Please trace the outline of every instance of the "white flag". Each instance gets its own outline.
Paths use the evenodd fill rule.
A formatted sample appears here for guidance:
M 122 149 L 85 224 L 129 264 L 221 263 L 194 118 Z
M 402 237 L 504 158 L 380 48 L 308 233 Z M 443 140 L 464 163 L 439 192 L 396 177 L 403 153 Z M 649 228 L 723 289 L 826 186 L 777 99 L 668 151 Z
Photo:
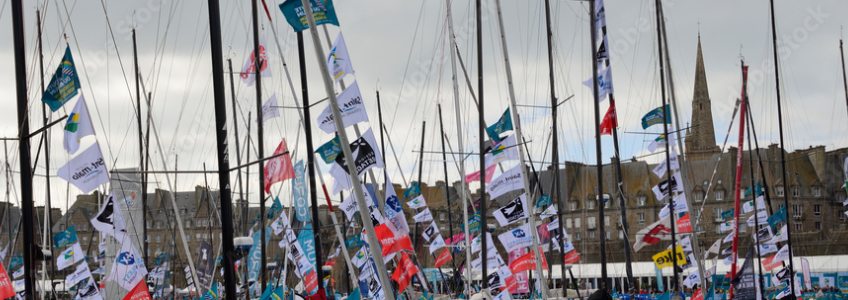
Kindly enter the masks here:
M 428 206 L 427 205 L 426 201 L 423 195 L 419 195 L 408 202 L 407 201 L 407 205 L 412 209 L 415 209 L 420 208 Z
M 688 206 L 685 195 L 685 193 L 681 193 L 676 197 L 674 199 L 675 213 L 683 213 L 689 211 Z M 669 215 L 669 204 L 666 204 L 661 210 L 659 214 L 659 218 L 663 218 Z
M 81 139 L 86 136 L 95 134 L 88 109 L 83 95 L 81 93 L 79 99 L 68 117 L 64 129 L 64 140 L 63 145 L 65 150 L 70 154 L 75 154 L 79 148 Z
M 774 244 L 775 244 L 779 242 L 787 241 L 788 240 L 787 235 L 787 225 L 784 225 L 778 232 L 774 234 L 774 237 L 770 240 L 765 243 Z
M 605 67 L 604 69 L 599 71 L 597 80 L 598 82 L 598 94 L 599 96 L 598 101 L 601 102 L 605 100 L 608 94 L 613 94 L 613 89 L 611 71 L 611 67 Z M 583 84 L 593 90 L 594 88 L 592 80 L 593 79 L 589 79 L 585 81 L 584 80 Z
M 272 95 L 262 106 L 262 121 L 263 123 L 268 120 L 272 118 L 280 117 L 280 114 L 277 102 L 276 95 L 272 93 Z
M 668 179 L 660 181 L 655 187 L 651 188 L 657 198 L 658 199 L 664 199 L 669 193 L 669 188 Z M 680 173 L 676 173 L 670 177 L 672 192 L 683 192 L 683 183 L 682 178 Z
M 756 223 L 757 221 L 760 225 L 767 224 L 769 214 L 764 210 L 761 211 L 756 211 L 758 212 L 754 215 L 750 216 L 747 221 L 748 226 L 754 228 L 755 228 Z M 756 216 L 758 220 L 754 220 L 755 216 Z
M 778 261 L 782 261 L 789 260 L 790 256 L 790 249 L 788 244 L 782 247 L 775 255 L 772 261 L 774 262 Z
M 283 232 L 283 230 L 289 228 L 289 222 L 288 218 L 285 213 L 281 213 L 277 219 L 273 222 L 272 221 L 271 227 L 274 231 L 274 235 L 278 235 Z
M 684 279 L 683 283 L 686 287 L 691 288 L 696 284 L 699 284 L 700 279 L 699 274 L 697 270 L 692 272 L 689 276 Z
M 118 202 L 114 198 L 113 193 L 108 196 L 103 206 L 95 217 L 90 221 L 95 229 L 101 232 L 112 236 L 115 238 L 120 240 L 126 233 L 125 225 L 121 210 Z
M 75 243 L 74 245 L 61 252 L 57 258 L 56 262 L 58 270 L 62 270 L 84 259 L 85 255 L 79 243 Z
M 346 128 L 361 122 L 368 122 L 369 120 L 359 88 L 355 81 L 343 91 L 337 95 L 338 103 L 338 107 L 341 114 L 343 123 Z M 317 118 L 318 127 L 327 133 L 332 133 L 336 132 L 334 117 L 328 105 Z
M 532 232 L 529 230 L 532 230 L 529 223 L 522 226 L 508 231 L 502 234 L 498 235 L 498 239 L 502 244 L 507 252 L 511 252 L 519 248 L 524 247 L 528 247 L 532 245 Z
M 528 217 L 526 202 L 526 194 L 522 193 L 521 195 L 508 203 L 504 206 L 493 212 L 493 215 L 501 227 L 502 226 L 506 226 Z
M 667 164 L 667 160 L 664 160 L 659 164 L 652 170 L 654 174 L 661 178 L 665 175 L 667 170 L 669 167 Z M 677 156 L 676 151 L 672 150 L 669 157 L 671 161 L 671 165 L 670 166 L 671 170 L 679 170 L 679 164 Z
M 734 236 L 733 232 L 731 232 L 727 235 L 726 235 L 722 241 L 722 243 L 725 243 L 732 242 Z
M 663 138 L 663 135 L 660 135 L 660 136 L 649 144 L 648 149 L 651 153 L 655 153 L 658 148 L 662 146 L 664 147 L 668 139 L 669 142 L 670 140 L 670 146 L 673 147 L 675 143 L 674 135 L 669 135 L 669 138 L 667 139 Z
M 548 231 L 552 231 L 557 230 L 559 229 L 560 223 L 559 225 L 560 220 L 559 218 L 555 218 L 554 220 L 548 223 L 546 227 Z
M 495 199 L 508 192 L 524 188 L 523 187 L 523 178 L 520 164 L 511 169 L 507 170 L 496 178 L 492 180 L 491 184 L 486 186 L 489 192 L 490 199 Z
M 430 244 L 430 253 L 432 254 L 437 250 L 446 246 L 445 242 L 441 235 L 439 233 L 433 240 Z
M 431 239 L 437 235 L 440 235 L 440 232 L 435 222 L 433 222 L 426 228 L 425 228 L 422 234 L 422 238 L 429 243 Z
M 724 222 L 720 224 L 720 231 L 723 232 L 732 231 L 735 226 L 735 221 L 731 220 L 731 221 Z
M 108 171 L 105 164 L 105 161 L 100 151 L 99 144 L 95 142 L 94 144 L 72 159 L 66 164 L 59 169 L 57 175 L 75 186 L 86 194 L 94 190 L 102 184 L 110 182 Z
M 251 87 L 254 83 L 255 79 L 255 51 L 251 49 L 249 56 L 241 72 L 240 76 L 244 83 Z M 268 57 L 266 51 L 265 41 L 264 37 L 260 37 L 259 47 L 260 61 L 260 73 L 262 77 L 271 77 L 271 73 L 267 59 Z
M 759 196 L 754 200 L 746 202 L 743 205 L 743 210 L 745 214 L 752 212 L 754 209 L 754 202 L 756 202 L 756 209 L 758 210 L 762 210 L 766 209 L 765 205 L 765 201 L 763 200 L 763 196 Z
M 434 219 L 433 218 L 429 209 L 430 208 L 426 208 L 426 209 L 415 215 L 413 217 L 416 223 L 422 223 L 427 221 L 431 221 Z
M 481 251 L 482 247 L 482 235 L 478 235 L 471 241 L 472 254 Z M 486 232 L 487 244 L 487 251 L 488 251 L 495 248 L 494 244 L 492 240 L 492 236 L 491 233 Z
M 552 204 L 541 213 L 540 217 L 541 219 L 545 219 L 549 217 L 556 216 L 557 212 L 556 206 Z
M 340 32 L 334 42 L 333 47 L 330 52 L 327 59 L 328 72 L 331 74 L 335 83 L 342 79 L 348 74 L 355 74 L 351 64 L 350 59 L 342 33 Z
M 763 255 L 771 253 L 777 252 L 778 250 L 777 246 L 773 244 L 762 244 L 760 245 L 759 246 L 759 250 L 758 250 L 760 255 Z
M 92 276 L 87 263 L 84 263 L 77 265 L 76 270 L 72 273 L 66 276 L 65 286 L 68 287 L 74 286 L 75 284 L 84 279 L 88 278 Z
M 493 146 L 491 151 L 485 155 L 485 160 L 487 168 L 491 166 L 502 162 L 519 159 L 518 150 L 516 144 L 515 135 L 510 135 L 502 140 L 498 143 Z
M 339 207 L 345 214 L 348 221 L 352 221 L 354 215 L 358 210 L 358 204 L 355 199 L 353 194 L 351 194 L 347 197 L 346 197 Z M 365 192 L 364 188 L 362 192 Z
M 13 278 L 15 279 L 19 278 L 25 274 L 23 267 L 21 267 L 17 269 L 19 270 L 14 271 L 13 274 Z
M 390 230 L 394 233 L 396 237 L 401 237 L 409 234 L 409 227 L 406 216 L 402 209 L 402 204 L 399 200 L 389 177 L 386 174 L 386 181 L 385 181 L 387 188 L 384 195 L 385 199 L 385 203 L 386 223 Z
M 708 249 L 706 254 L 712 253 L 719 254 L 720 248 L 722 243 L 721 239 L 715 241 Z
M 143 262 L 143 258 L 139 256 L 132 243 L 129 239 L 124 239 L 120 241 L 121 243 L 121 247 L 113 262 L 111 270 L 107 280 L 115 282 L 128 291 L 130 291 L 140 282 L 144 279 L 144 277 L 148 272 Z

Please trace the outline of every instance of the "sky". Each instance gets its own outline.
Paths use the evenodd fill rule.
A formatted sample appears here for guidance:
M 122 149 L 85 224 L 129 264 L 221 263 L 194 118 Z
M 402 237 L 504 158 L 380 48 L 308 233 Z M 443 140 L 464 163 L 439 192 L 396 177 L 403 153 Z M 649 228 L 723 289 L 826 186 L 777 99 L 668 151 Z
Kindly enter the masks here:
M 45 81 L 54 73 L 66 46 L 70 47 L 81 76 L 83 94 L 91 112 L 97 134 L 84 140 L 84 148 L 97 141 L 110 169 L 131 168 L 140 165 L 131 28 L 137 31 L 139 65 L 143 90 L 151 93 L 149 112 L 153 121 L 150 149 L 152 170 L 217 170 L 208 13 L 206 1 L 67 1 L 30 1 L 24 4 L 28 89 L 33 129 L 40 127 L 41 120 L 35 9 L 42 9 Z M 346 85 L 358 82 L 371 122 L 359 124 L 362 131 L 378 126 L 377 90 L 380 96 L 388 146 L 386 150 L 387 172 L 393 183 L 405 185 L 419 176 L 427 183 L 445 179 L 437 104 L 441 105 L 447 148 L 448 181 L 458 181 L 460 161 L 465 158 L 466 173 L 479 168 L 478 115 L 461 67 L 457 66 L 459 91 L 454 98 L 445 1 L 428 0 L 410 1 L 334 0 L 340 26 L 326 26 L 331 40 L 342 32 L 356 73 L 345 78 Z M 681 128 L 690 120 L 696 49 L 699 38 L 702 44 L 718 145 L 737 140 L 736 129 L 729 130 L 734 102 L 741 90 L 740 59 L 750 66 L 748 94 L 761 147 L 778 141 L 777 105 L 768 1 L 694 1 L 664 0 L 663 7 L 666 19 L 674 92 Z M 848 111 L 843 90 L 839 46 L 844 20 L 836 13 L 848 11 L 848 1 L 776 1 L 781 96 L 787 150 L 823 145 L 829 150 L 848 146 L 845 122 Z M 619 121 L 620 154 L 623 159 L 634 157 L 657 162 L 645 149 L 661 130 L 658 125 L 644 130 L 639 123 L 643 114 L 661 105 L 657 59 L 656 24 L 653 1 L 606 0 L 607 37 L 611 45 L 611 64 Z M 592 76 L 588 2 L 551 0 L 554 87 L 558 105 L 558 126 L 561 160 L 595 164 L 595 117 L 591 90 L 581 84 Z M 501 2 L 507 48 L 524 139 L 536 169 L 550 165 L 551 103 L 543 1 L 505 0 Z M 263 80 L 261 102 L 276 94 L 282 115 L 264 123 L 264 153 L 270 155 L 284 138 L 296 161 L 305 159 L 305 137 L 283 63 L 284 59 L 300 105 L 302 101 L 296 36 L 273 1 L 268 1 L 271 23 L 260 9 L 260 33 L 268 50 L 272 76 Z M 501 45 L 495 1 L 484 0 L 482 9 L 484 122 L 494 123 L 511 102 Z M 250 1 L 222 1 L 221 8 L 223 55 L 224 67 L 231 58 L 234 71 L 239 73 L 253 47 Z M 238 123 L 239 143 L 244 146 L 249 125 L 253 137 L 248 159 L 241 148 L 242 162 L 256 160 L 256 90 L 235 78 L 234 91 L 229 87 L 229 74 L 225 74 L 231 167 L 237 165 L 233 123 Z M 8 67 L 0 69 L 0 130 L 5 138 L 17 135 L 11 4 L 3 0 L 0 5 L 0 53 Z M 458 51 L 475 94 L 478 87 L 474 1 L 452 1 L 451 9 Z M 42 154 L 37 164 L 34 187 L 37 206 L 46 199 L 45 173 L 53 174 L 72 158 L 62 148 L 61 123 L 48 132 L 50 149 L 49 173 Z M 217 175 L 151 175 L 150 191 L 156 188 L 186 190 L 200 184 L 218 188 Z M 309 103 L 313 104 L 326 97 L 310 35 L 304 35 Z M 66 208 L 80 191 L 55 176 L 51 181 L 52 206 Z M 7 159 L 13 171 L 9 200 L 17 204 L 19 191 L 17 143 L 9 142 Z M 250 202 L 258 203 L 258 178 L 255 166 L 244 183 Z M 291 183 L 287 182 L 273 186 L 271 195 L 290 200 Z M 603 136 L 601 148 L 605 164 L 613 154 L 612 138 Z M 69 113 L 77 98 L 47 117 L 52 121 Z M 333 137 L 316 129 L 311 135 L 316 147 Z M 311 109 L 313 120 L 328 105 L 323 101 Z M 333 184 L 326 165 L 319 163 L 327 186 Z M 329 47 L 323 28 L 319 28 L 322 47 Z M 608 110 L 609 99 L 598 104 L 601 115 Z M 418 164 L 424 129 L 422 168 Z M 237 102 L 233 121 L 232 93 Z M 33 154 L 40 143 L 33 139 Z

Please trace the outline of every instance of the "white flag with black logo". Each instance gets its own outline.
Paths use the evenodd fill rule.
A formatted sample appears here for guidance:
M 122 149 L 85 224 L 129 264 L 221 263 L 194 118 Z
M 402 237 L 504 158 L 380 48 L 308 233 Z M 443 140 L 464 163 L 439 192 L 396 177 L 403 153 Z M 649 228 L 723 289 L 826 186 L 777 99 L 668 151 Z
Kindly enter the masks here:
M 422 234 L 422 236 L 428 243 L 435 236 L 440 234 L 440 232 L 437 226 L 436 226 L 435 222 L 433 222 L 426 228 L 425 228 Z
M 384 168 L 383 160 L 377 143 L 371 128 L 361 136 L 350 143 L 350 149 L 355 161 L 354 165 L 358 176 L 360 176 L 373 167 Z M 340 155 L 335 159 L 335 163 L 331 166 L 330 173 L 334 178 L 336 183 L 340 183 L 345 189 L 350 189 L 352 186 L 350 178 L 349 166 L 344 155 Z
M 99 143 L 95 142 L 94 144 L 72 159 L 58 170 L 57 176 L 67 181 L 79 189 L 86 194 L 94 190 L 102 184 L 110 182 L 109 173 L 99 147 Z
M 429 209 L 430 208 L 426 208 L 426 209 L 419 213 L 413 216 L 413 220 L 414 219 L 416 223 L 422 223 L 427 221 L 431 221 L 434 219 L 433 218 Z
M 430 253 L 432 254 L 437 250 L 441 248 L 445 247 L 446 244 L 444 240 L 440 234 L 433 239 L 433 240 L 430 244 Z
M 489 192 L 490 199 L 495 199 L 508 192 L 524 188 L 523 187 L 523 178 L 520 165 L 506 171 L 493 180 L 490 184 L 486 186 Z
M 498 222 L 500 226 L 506 226 L 528 217 L 526 202 L 526 194 L 521 194 L 520 196 L 511 201 L 503 207 L 495 211 L 494 211 L 493 215 Z
M 66 276 L 65 283 L 65 287 L 71 287 L 75 285 L 79 282 L 83 280 L 92 276 L 89 268 L 88 264 L 82 263 L 84 264 L 78 264 L 74 272 Z
M 93 277 L 89 277 L 84 287 L 80 288 L 74 300 L 102 300 L 97 284 L 94 280 Z
M 337 96 L 338 102 L 338 108 L 342 117 L 342 121 L 345 128 L 361 122 L 368 122 L 369 120 L 357 82 L 354 82 Z M 328 105 L 317 118 L 318 127 L 327 133 L 332 133 L 336 132 L 334 116 Z
M 664 199 L 669 193 L 669 188 L 668 179 L 658 182 L 658 185 L 653 187 L 652 190 L 657 198 L 658 199 Z M 671 191 L 676 192 L 683 192 L 683 188 L 682 183 L 683 183 L 682 178 L 680 173 L 677 173 L 672 176 L 670 181 Z
M 110 235 L 117 239 L 122 239 L 122 235 L 126 233 L 125 225 L 121 210 L 119 206 L 120 204 L 115 199 L 112 192 L 107 198 L 103 206 L 95 217 L 90 220 L 94 228 L 102 233 Z

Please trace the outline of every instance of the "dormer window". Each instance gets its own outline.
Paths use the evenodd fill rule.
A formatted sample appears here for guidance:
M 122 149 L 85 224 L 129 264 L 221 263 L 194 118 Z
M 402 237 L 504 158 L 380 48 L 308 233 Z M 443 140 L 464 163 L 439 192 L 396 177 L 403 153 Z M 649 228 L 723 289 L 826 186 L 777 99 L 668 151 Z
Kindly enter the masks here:
M 715 192 L 715 200 L 720 201 L 722 201 L 724 198 L 724 190 L 718 190 L 716 191 Z
M 646 205 L 647 196 L 641 195 L 637 197 L 637 204 L 638 206 L 642 206 Z
M 821 197 L 821 188 L 819 187 L 813 187 L 811 188 L 811 192 L 813 196 L 814 197 Z
M 801 189 L 797 187 L 796 187 L 792 189 L 793 198 L 794 197 L 800 197 L 801 195 Z

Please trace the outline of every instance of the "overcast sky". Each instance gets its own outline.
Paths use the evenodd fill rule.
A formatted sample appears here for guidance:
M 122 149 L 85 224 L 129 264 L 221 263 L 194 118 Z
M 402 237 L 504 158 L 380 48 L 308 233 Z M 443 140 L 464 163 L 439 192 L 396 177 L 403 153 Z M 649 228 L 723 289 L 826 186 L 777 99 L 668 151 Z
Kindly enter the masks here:
M 144 87 L 153 94 L 151 114 L 159 135 L 150 138 L 153 170 L 189 170 L 216 169 L 215 134 L 207 1 L 138 1 L 29 1 L 24 5 L 29 97 L 35 129 L 41 125 L 35 10 L 42 7 L 45 77 L 49 80 L 65 49 L 65 34 L 81 76 L 82 89 L 93 117 L 98 140 L 111 169 L 138 166 L 138 142 L 130 28 L 137 28 L 139 61 Z M 458 152 L 457 123 L 462 133 L 464 152 L 478 150 L 477 112 L 460 68 L 459 115 L 453 95 L 445 1 L 415 1 L 337 0 L 335 5 L 341 27 L 329 26 L 331 40 L 343 31 L 356 74 L 344 79 L 347 84 L 358 81 L 372 122 L 359 124 L 363 131 L 377 124 L 378 112 L 375 93 L 379 89 L 392 149 L 385 152 L 391 180 L 402 185 L 416 177 L 421 131 L 425 129 L 424 151 L 441 151 L 436 104 L 443 103 L 445 130 L 452 152 Z M 717 144 L 721 145 L 727 134 L 734 102 L 741 86 L 740 57 L 750 65 L 749 93 L 761 147 L 777 141 L 777 110 L 768 1 L 690 1 L 668 0 L 664 3 L 676 96 L 682 128 L 690 118 L 696 47 L 700 33 L 713 108 Z M 848 1 L 795 1 L 777 0 L 776 17 L 779 40 L 785 136 L 789 150 L 824 144 L 828 150 L 848 146 L 845 122 L 848 112 L 842 87 L 839 41 Z M 649 141 L 662 129 L 658 125 L 643 131 L 640 125 L 641 116 L 660 105 L 653 1 L 606 0 L 606 11 L 615 93 L 617 100 L 622 158 L 642 156 Z M 555 90 L 559 100 L 575 95 L 559 108 L 560 158 L 595 165 L 594 120 L 591 93 L 581 83 L 591 76 L 588 4 L 577 1 L 554 0 L 552 4 Z M 543 1 L 503 0 L 502 7 L 517 104 L 550 107 Z M 301 102 L 296 38 L 274 2 L 268 1 L 273 25 L 262 14 L 261 31 L 269 51 L 273 77 L 263 80 L 263 102 L 273 93 L 282 107 L 295 105 L 281 61 L 285 59 Z M 483 11 L 483 52 L 485 123 L 493 124 L 510 103 L 494 1 L 485 0 Z M 239 72 L 253 46 L 249 1 L 222 1 L 223 52 Z M 0 115 L 0 129 L 6 138 L 17 135 L 10 2 L 3 0 L 0 15 L 0 53 L 8 66 L 0 69 L 0 94 L 6 97 Z M 537 168 L 549 165 L 550 108 L 520 107 L 519 111 L 530 154 Z M 477 79 L 474 1 L 455 1 L 452 6 L 458 48 L 475 91 Z M 265 123 L 265 154 L 270 155 L 284 137 L 296 152 L 294 160 L 305 159 L 305 142 L 296 110 L 283 108 L 280 117 Z M 255 138 L 256 92 L 236 78 L 235 86 L 240 142 L 244 143 L 248 122 Z M 326 98 L 310 36 L 305 37 L 310 103 Z M 71 158 L 62 148 L 62 131 L 50 130 L 51 175 Z M 79 191 L 56 177 L 51 181 L 54 206 L 65 207 Z M 440 154 L 424 154 L 423 180 L 431 183 L 444 178 Z M 175 179 L 180 191 L 205 182 L 201 175 L 182 175 Z M 231 166 L 236 166 L 232 108 L 228 104 Z M 458 157 L 448 157 L 449 181 L 459 180 Z M 604 135 L 602 148 L 605 164 L 613 154 L 612 138 Z M 45 182 L 41 176 L 35 179 L 36 203 L 43 203 Z M 248 184 L 251 201 L 258 201 L 256 167 Z M 9 143 L 10 161 L 14 171 L 19 170 L 17 143 Z M 151 188 L 169 188 L 165 175 L 151 176 Z M 276 185 L 271 193 L 289 199 L 290 183 Z M 69 113 L 77 99 L 49 116 L 52 120 Z M 316 147 L 333 136 L 319 131 L 312 133 Z M 480 168 L 475 155 L 466 161 L 468 170 Z M 321 102 L 311 110 L 314 119 L 327 104 Z M 207 176 L 210 186 L 218 188 L 217 176 Z M 45 173 L 43 156 L 37 166 L 38 175 Z M 227 100 L 230 104 L 229 77 L 225 75 Z M 15 172 L 13 195 L 21 189 Z M 600 103 L 601 114 L 608 109 L 609 100 Z M 728 139 L 736 141 L 735 128 Z M 321 30 L 322 46 L 328 44 Z

